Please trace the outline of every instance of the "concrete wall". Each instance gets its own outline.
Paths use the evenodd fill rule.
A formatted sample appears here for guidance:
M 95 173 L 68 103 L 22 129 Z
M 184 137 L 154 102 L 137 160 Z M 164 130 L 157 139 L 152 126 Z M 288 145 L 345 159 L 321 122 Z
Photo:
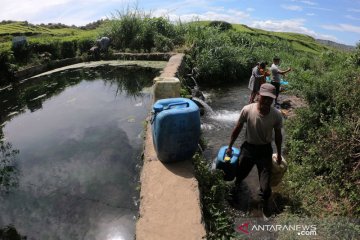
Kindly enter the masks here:
M 144 162 L 141 174 L 141 178 L 140 207 L 139 218 L 136 225 L 136 240 L 143 240 L 198 240 L 206 238 L 206 233 L 202 218 L 202 213 L 200 205 L 200 195 L 197 181 L 194 175 L 193 163 L 189 160 L 164 164 L 157 157 L 153 144 L 151 125 L 148 121 L 144 151 Z M 180 54 L 172 57 L 162 73 L 159 77 L 155 78 L 154 91 L 154 100 L 170 97 L 176 97 L 180 95 L 180 83 L 179 79 L 175 77 L 180 69 L 184 55 Z
M 47 71 L 65 66 L 74 64 L 84 62 L 84 59 L 80 58 L 67 58 L 69 59 L 53 60 L 48 63 L 35 66 L 27 68 L 23 70 L 18 71 L 14 73 L 15 80 L 22 80 L 39 74 Z M 168 61 L 171 57 L 175 55 L 174 53 L 115 53 L 105 60 L 128 60 L 161 61 Z
M 27 68 L 23 70 L 15 72 L 14 76 L 16 80 L 20 80 L 34 76 L 43 72 L 68 65 L 75 64 L 83 61 L 82 60 L 81 58 L 67 58 L 69 59 L 55 60 L 50 62 L 46 64 L 43 64 Z

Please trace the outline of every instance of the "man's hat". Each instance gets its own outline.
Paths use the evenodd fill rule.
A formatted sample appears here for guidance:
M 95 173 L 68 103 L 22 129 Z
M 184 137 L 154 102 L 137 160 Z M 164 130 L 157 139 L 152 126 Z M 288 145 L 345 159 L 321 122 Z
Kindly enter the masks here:
M 265 96 L 270 97 L 274 99 L 276 98 L 275 92 L 276 92 L 275 86 L 272 86 L 274 85 L 267 83 L 263 83 L 265 84 L 262 84 L 260 88 L 259 93 L 261 96 Z

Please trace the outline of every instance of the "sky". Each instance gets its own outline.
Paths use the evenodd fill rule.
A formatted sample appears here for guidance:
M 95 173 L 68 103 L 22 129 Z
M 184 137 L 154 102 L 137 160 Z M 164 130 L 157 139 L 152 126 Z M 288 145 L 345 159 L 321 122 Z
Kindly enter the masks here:
M 36 24 L 45 23 L 61 23 L 72 25 L 82 26 L 94 21 L 105 18 L 111 18 L 118 11 L 122 11 L 128 7 L 132 8 L 136 7 L 142 11 L 149 13 L 155 17 L 166 17 L 173 21 L 180 20 L 184 22 L 195 20 L 222 20 L 227 22 L 244 24 L 248 26 L 273 31 L 303 33 L 316 38 L 329 40 L 349 45 L 355 45 L 360 42 L 360 0 L 260 0 L 176 0 L 164 1 L 139 0 L 135 1 L 127 0 L 0 0 L 0 20 L 21 20 Z

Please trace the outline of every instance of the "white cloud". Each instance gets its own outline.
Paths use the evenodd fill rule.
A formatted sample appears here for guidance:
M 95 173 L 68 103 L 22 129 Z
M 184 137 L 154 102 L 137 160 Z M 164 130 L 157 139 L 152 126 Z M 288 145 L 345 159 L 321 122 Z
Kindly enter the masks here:
M 305 20 L 303 19 L 291 19 L 287 20 L 275 20 L 257 21 L 253 22 L 250 26 L 256 28 L 258 28 L 271 31 L 280 32 L 292 32 L 304 34 L 311 36 L 315 38 L 328 39 L 326 40 L 338 41 L 338 39 L 334 36 L 316 33 L 316 32 L 305 27 L 304 26 Z
M 300 6 L 294 5 L 281 5 L 281 7 L 287 10 L 296 11 L 301 11 L 304 9 Z
M 226 21 L 232 23 L 238 23 L 245 19 L 247 19 L 250 15 L 246 13 L 241 11 L 235 10 L 229 10 L 218 12 L 212 11 L 208 11 L 201 14 L 194 13 L 182 14 L 181 15 L 175 14 L 170 14 L 168 10 L 164 9 L 157 9 L 156 11 L 152 12 L 152 15 L 157 17 L 162 16 L 167 16 L 172 21 L 176 21 L 180 19 L 182 21 L 186 22 L 196 20 L 221 20 Z
M 299 1 L 301 2 L 308 5 L 317 5 L 317 3 L 310 1 Z
M 360 27 L 358 26 L 351 25 L 347 24 L 339 24 L 335 25 L 322 25 L 322 28 L 329 30 L 333 30 L 343 32 L 347 32 L 360 33 Z
M 37 14 L 42 12 L 47 9 L 52 8 L 56 8 L 57 6 L 69 3 L 69 0 L 62 0 L 46 1 L 40 0 L 28 1 L 6 0 L 2 1 L 0 13 L 2 19 L 11 19 L 26 18 L 30 16 L 34 16 Z
M 326 11 L 334 11 L 334 10 L 329 8 L 315 7 L 308 7 L 308 8 L 317 10 Z
M 255 9 L 253 8 L 247 8 L 246 11 L 251 12 L 255 11 Z
M 313 5 L 311 6 L 316 5 L 317 5 L 317 3 L 312 1 L 302 0 L 292 0 L 292 2 L 298 2 L 303 3 L 309 5 Z
M 353 20 L 360 20 L 360 18 L 359 17 L 355 17 L 351 15 L 345 15 L 346 18 Z
M 311 16 L 315 16 L 317 14 L 312 13 L 308 13 L 305 15 Z
M 355 12 L 360 13 L 360 9 L 347 9 L 347 11 L 351 12 Z
M 106 1 L 102 0 L 47 0 L 49 1 L 41 0 L 24 1 L 20 0 L 2 0 L 1 4 L 0 13 L 1 19 L 10 20 L 26 20 L 32 23 L 38 23 L 59 22 L 71 25 L 73 24 L 78 25 L 83 25 L 99 18 L 105 14 L 111 14 L 108 12 L 101 12 L 103 6 L 105 5 L 126 3 L 126 0 L 110 0 Z

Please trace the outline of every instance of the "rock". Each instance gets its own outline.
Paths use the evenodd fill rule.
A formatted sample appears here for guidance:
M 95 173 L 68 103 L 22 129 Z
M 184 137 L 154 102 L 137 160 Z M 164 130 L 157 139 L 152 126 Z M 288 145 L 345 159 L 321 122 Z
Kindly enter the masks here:
M 100 49 L 102 51 L 107 51 L 110 45 L 110 38 L 106 37 L 101 37 L 100 39 L 96 40 L 96 44 Z

